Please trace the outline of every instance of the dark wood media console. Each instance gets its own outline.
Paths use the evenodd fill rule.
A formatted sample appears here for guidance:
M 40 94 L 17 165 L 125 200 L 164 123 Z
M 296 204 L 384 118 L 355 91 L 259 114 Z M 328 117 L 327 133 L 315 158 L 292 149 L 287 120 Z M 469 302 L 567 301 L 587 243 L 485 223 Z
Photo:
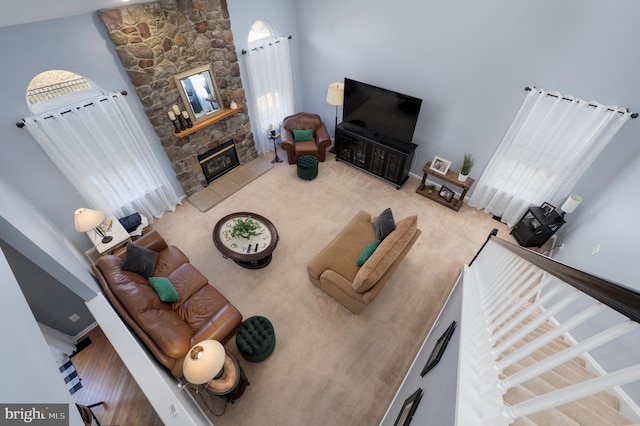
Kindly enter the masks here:
M 369 137 L 347 129 L 344 122 L 336 127 L 335 145 L 336 161 L 343 161 L 394 185 L 398 190 L 408 178 L 410 169 L 417 146 L 416 144 L 406 144 L 380 137 L 374 136 Z

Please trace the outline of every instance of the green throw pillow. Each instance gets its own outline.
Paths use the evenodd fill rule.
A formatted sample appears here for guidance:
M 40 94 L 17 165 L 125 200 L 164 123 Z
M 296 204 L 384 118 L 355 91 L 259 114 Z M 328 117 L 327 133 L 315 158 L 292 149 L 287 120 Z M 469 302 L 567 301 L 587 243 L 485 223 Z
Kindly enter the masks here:
M 357 266 L 362 266 L 374 252 L 377 248 L 381 241 L 379 240 L 374 240 L 365 247 L 361 253 L 357 260 Z
M 169 279 L 165 277 L 149 277 L 148 280 L 150 284 L 154 289 L 158 295 L 161 301 L 169 303 L 178 302 L 181 300 L 178 293 Z
M 294 142 L 306 141 L 310 141 L 313 140 L 313 131 L 312 129 L 308 129 L 306 130 L 293 130 L 294 138 Z

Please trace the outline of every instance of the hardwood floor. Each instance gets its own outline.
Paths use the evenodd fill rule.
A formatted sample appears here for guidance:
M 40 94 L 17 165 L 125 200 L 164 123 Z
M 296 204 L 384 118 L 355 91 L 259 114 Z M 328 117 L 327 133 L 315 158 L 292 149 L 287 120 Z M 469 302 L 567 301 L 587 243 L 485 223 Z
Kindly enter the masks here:
M 101 425 L 162 426 L 162 422 L 141 390 L 105 336 L 99 326 L 87 333 L 92 343 L 74 356 L 72 361 L 82 382 L 82 388 L 72 396 L 77 403 L 87 405 L 101 401 L 106 402 L 106 406 L 97 406 L 92 409 Z

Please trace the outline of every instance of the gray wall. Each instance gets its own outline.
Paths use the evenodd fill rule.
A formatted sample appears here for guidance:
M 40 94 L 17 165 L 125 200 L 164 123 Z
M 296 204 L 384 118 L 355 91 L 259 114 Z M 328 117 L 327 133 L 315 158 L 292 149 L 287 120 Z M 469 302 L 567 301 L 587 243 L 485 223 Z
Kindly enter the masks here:
M 636 248 L 640 235 L 640 228 L 635 226 L 638 215 L 638 203 L 637 196 L 639 192 L 637 185 L 640 174 L 640 157 L 636 157 L 616 175 L 599 195 L 583 201 L 574 212 L 565 216 L 566 223 L 559 234 L 556 245 L 565 244 L 564 248 L 556 252 L 554 257 L 560 261 L 594 274 L 640 290 L 637 271 L 634 267 L 638 259 Z M 599 245 L 600 251 L 592 256 L 592 249 Z
M 66 287 L 36 264 L 0 238 L 0 248 L 4 253 L 35 318 L 39 322 L 72 336 L 76 336 L 87 330 L 95 321 L 85 304 L 83 299 Z M 76 322 L 72 322 L 69 317 L 75 313 L 80 317 Z

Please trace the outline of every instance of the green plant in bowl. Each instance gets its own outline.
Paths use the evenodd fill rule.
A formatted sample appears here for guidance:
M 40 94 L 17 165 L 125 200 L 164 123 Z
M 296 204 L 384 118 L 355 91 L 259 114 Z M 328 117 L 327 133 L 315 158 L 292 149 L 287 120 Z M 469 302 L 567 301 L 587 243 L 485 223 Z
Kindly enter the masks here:
M 256 236 L 262 233 L 262 225 L 257 221 L 250 217 L 245 218 L 237 218 L 230 232 L 230 236 L 233 238 L 246 238 L 248 239 L 252 236 Z

